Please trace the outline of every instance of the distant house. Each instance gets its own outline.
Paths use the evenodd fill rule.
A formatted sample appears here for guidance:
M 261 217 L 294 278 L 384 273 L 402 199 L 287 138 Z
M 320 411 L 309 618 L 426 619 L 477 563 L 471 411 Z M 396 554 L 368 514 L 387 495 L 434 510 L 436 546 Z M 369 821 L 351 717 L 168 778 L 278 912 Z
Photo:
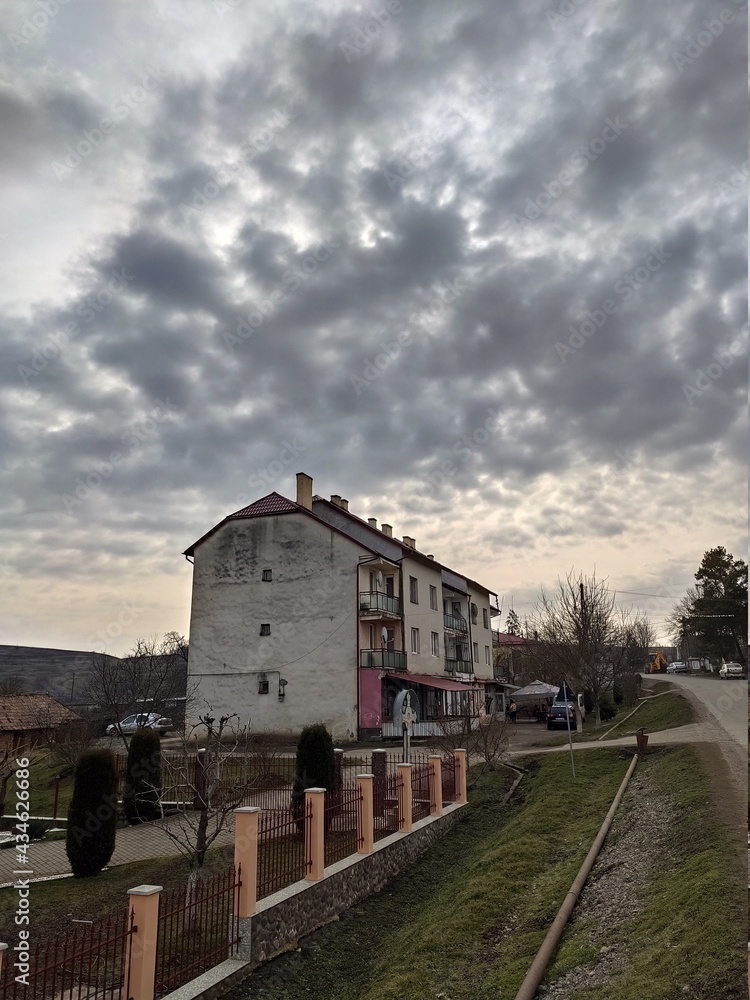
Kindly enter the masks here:
M 42 694 L 24 694 L 0 697 L 0 752 L 10 751 L 33 746 L 46 738 L 50 730 L 63 732 L 65 727 L 81 719 L 78 715 L 48 695 Z

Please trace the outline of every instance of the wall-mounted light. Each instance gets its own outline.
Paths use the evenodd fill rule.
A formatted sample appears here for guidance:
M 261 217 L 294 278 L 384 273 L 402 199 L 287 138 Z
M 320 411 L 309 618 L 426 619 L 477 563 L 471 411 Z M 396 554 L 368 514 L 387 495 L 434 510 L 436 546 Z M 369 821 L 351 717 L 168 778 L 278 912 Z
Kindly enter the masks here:
M 279 684 L 278 697 L 280 701 L 283 701 L 285 696 L 285 689 L 288 683 L 286 679 L 280 677 Z

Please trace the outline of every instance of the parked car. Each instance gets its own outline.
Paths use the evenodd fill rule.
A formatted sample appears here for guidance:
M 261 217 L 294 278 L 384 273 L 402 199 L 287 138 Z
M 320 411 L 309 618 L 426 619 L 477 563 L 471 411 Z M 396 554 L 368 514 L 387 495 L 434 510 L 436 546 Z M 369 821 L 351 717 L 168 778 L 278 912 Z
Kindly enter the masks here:
M 555 703 L 549 709 L 547 715 L 547 728 L 550 730 L 559 727 L 567 730 L 569 721 L 571 730 L 576 730 L 577 726 L 575 706 L 571 703 Z
M 688 668 L 685 662 L 681 661 L 673 661 L 667 665 L 667 673 L 688 673 Z
M 132 734 L 141 728 L 151 728 L 157 730 L 161 737 L 174 727 L 171 720 L 157 713 L 138 713 L 126 717 L 118 725 L 110 724 L 106 730 L 107 735 L 117 735 L 120 731 L 124 734 Z
M 729 662 L 727 663 L 723 663 L 719 670 L 719 675 L 721 679 L 738 678 L 742 678 L 744 675 L 744 669 L 740 663 L 736 662 Z

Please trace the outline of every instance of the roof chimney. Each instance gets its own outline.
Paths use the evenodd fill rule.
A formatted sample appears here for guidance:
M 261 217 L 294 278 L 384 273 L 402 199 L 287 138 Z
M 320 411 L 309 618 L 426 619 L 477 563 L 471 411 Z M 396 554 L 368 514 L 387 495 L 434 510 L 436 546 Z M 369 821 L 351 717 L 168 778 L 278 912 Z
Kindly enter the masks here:
M 313 478 L 302 472 L 296 474 L 297 488 L 297 496 L 296 501 L 298 505 L 310 511 L 312 510 L 312 498 Z
M 340 502 L 340 506 L 342 510 L 348 511 L 348 500 L 341 497 Z
M 330 502 L 336 506 L 341 507 L 341 495 L 330 495 Z
M 403 537 L 403 543 L 408 546 L 412 548 L 416 548 L 415 538 L 405 535 Z
M 388 537 L 392 537 L 392 526 L 388 524 L 383 523 L 381 529 L 384 534 Z
M 373 528 L 377 530 L 377 519 L 373 517 L 369 518 L 368 519 L 368 525 Z

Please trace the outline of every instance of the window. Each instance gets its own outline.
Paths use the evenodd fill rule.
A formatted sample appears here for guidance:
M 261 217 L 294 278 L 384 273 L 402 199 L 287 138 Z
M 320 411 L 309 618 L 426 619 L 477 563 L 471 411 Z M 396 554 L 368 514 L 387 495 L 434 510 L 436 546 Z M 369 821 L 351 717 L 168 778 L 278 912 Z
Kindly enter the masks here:
M 438 610 L 438 605 L 437 588 L 431 584 L 429 588 L 430 600 L 430 608 L 433 610 Z
M 470 607 L 472 624 L 477 624 L 477 619 L 478 611 L 477 604 L 471 603 Z
M 431 632 L 431 652 L 433 656 L 439 656 L 439 634 L 436 632 Z
M 488 612 L 487 608 L 482 608 L 483 616 L 483 625 L 485 629 L 489 628 Z
M 414 577 L 409 577 L 410 602 L 413 603 L 418 604 L 418 580 Z
M 262 582 L 272 582 L 272 569 L 262 569 Z
M 485 648 L 485 664 L 489 665 L 491 664 L 490 653 L 490 647 L 486 645 Z
M 419 628 L 411 628 L 411 652 L 418 654 L 420 651 L 420 645 Z
M 473 656 L 474 662 L 478 662 L 479 658 L 478 643 L 475 642 L 471 645 L 473 645 Z
M 262 623 L 260 627 L 260 636 L 266 636 L 271 634 L 271 628 L 270 623 Z

